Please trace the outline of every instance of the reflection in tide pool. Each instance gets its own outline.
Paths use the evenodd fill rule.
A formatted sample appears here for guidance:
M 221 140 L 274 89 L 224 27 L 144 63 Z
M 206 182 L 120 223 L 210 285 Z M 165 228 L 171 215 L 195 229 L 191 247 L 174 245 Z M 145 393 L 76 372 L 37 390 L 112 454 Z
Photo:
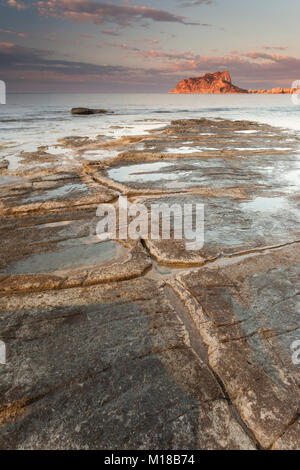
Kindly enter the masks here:
M 197 147 L 180 147 L 178 148 L 169 148 L 165 151 L 168 153 L 173 154 L 188 154 L 202 152 L 204 151 Z
M 245 202 L 241 204 L 241 208 L 244 210 L 259 211 L 276 211 L 280 210 L 286 206 L 288 205 L 286 199 L 283 197 L 276 197 L 272 198 L 262 197 L 257 197 L 253 200 L 248 202 Z
M 9 163 L 8 169 L 11 170 L 15 170 L 19 167 L 20 161 L 23 159 L 19 156 L 18 156 L 14 153 L 6 153 L 5 156 L 5 161 L 6 159 Z
M 114 158 L 119 154 L 119 151 L 114 150 L 100 149 L 97 149 L 93 150 L 87 150 L 81 153 L 80 158 L 81 159 L 91 161 L 98 161 Z
M 158 173 L 157 171 L 170 166 L 170 162 L 153 162 L 155 163 L 139 164 L 125 166 L 118 168 L 111 169 L 108 173 L 109 177 L 117 181 L 122 182 L 128 181 L 130 179 L 137 181 L 141 181 L 145 182 L 150 181 L 155 181 L 159 180 L 163 178 L 168 178 L 173 177 L 168 173 Z
M 108 241 L 94 244 L 79 245 L 65 248 L 52 252 L 31 255 L 25 259 L 15 262 L 7 266 L 3 272 L 5 274 L 18 274 L 51 272 L 61 270 L 78 268 L 98 265 L 108 261 L 116 257 L 119 245 L 117 242 Z
M 177 187 L 176 184 L 182 187 L 188 187 L 198 182 L 201 182 L 203 178 L 203 174 L 200 169 L 209 168 L 216 168 L 221 167 L 223 163 L 221 159 L 216 159 L 207 161 L 200 159 L 202 160 L 185 160 L 181 162 L 163 161 L 130 165 L 112 169 L 108 171 L 108 176 L 112 179 L 119 182 L 141 182 L 145 183 L 149 182 L 166 181 L 165 187 L 172 188 Z
M 84 184 L 72 184 L 70 183 L 55 189 L 44 191 L 34 196 L 31 196 L 25 199 L 23 199 L 23 203 L 30 202 L 43 201 L 56 199 L 62 197 L 70 196 L 74 193 L 79 194 L 77 193 L 82 193 L 88 190 L 87 186 Z
M 288 182 L 290 186 L 294 186 L 299 187 L 300 185 L 300 170 L 294 170 L 289 172 L 284 175 L 284 180 Z

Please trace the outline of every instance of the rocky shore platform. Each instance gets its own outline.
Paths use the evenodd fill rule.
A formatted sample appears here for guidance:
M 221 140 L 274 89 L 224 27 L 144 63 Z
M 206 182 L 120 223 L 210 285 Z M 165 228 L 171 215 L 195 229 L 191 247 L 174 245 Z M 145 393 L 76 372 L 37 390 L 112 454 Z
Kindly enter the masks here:
M 300 340 L 300 226 L 300 141 L 297 135 L 271 126 L 244 121 L 203 120 L 179 120 L 141 136 L 111 140 L 103 135 L 95 139 L 72 136 L 64 138 L 53 148 L 42 147 L 33 152 L 19 154 L 14 161 L 2 161 L 0 167 L 0 340 L 6 344 L 6 364 L 0 364 L 0 449 L 183 449 L 300 449 L 300 369 L 293 359 L 293 344 Z M 133 202 L 142 202 L 150 209 L 152 202 L 185 203 L 198 202 L 205 205 L 205 243 L 202 249 L 188 252 L 184 241 L 143 239 L 135 241 L 114 239 L 101 242 L 96 236 L 97 208 L 100 203 L 116 204 L 121 194 Z
M 243 89 L 237 86 L 232 83 L 230 74 L 228 70 L 221 72 L 220 71 L 213 73 L 207 73 L 200 77 L 191 77 L 187 79 L 183 79 L 177 83 L 174 89 L 169 91 L 169 93 L 174 94 L 237 94 L 235 93 L 242 94 L 277 94 L 299 94 L 299 88 L 290 88 L 274 87 L 271 89 Z

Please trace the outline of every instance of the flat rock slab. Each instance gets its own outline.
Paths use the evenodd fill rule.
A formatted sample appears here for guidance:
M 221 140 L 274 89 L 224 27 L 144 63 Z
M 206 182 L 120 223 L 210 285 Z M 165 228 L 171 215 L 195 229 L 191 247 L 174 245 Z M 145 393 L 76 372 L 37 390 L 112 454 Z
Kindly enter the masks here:
M 299 391 L 300 377 L 299 367 L 292 362 L 292 344 L 299 339 L 299 324 L 300 320 L 299 303 L 300 255 L 299 244 L 275 250 L 268 254 L 254 256 L 234 264 L 203 269 L 179 276 L 177 281 L 172 281 L 175 288 L 184 300 L 196 327 L 208 349 L 208 360 L 211 367 L 218 376 L 243 422 L 256 438 L 262 448 L 282 448 L 291 433 L 290 447 L 299 448 L 300 442 L 295 437 L 296 422 L 299 417 L 300 395 Z
M 78 211 L 76 217 L 72 218 L 73 212 L 53 214 L 50 219 L 47 215 L 23 216 L 21 220 L 13 217 L 8 225 L 4 218 L 0 222 L 0 237 L 2 248 L 0 259 L 0 295 L 11 292 L 50 290 L 85 285 L 99 284 L 116 280 L 134 278 L 140 276 L 151 266 L 151 262 L 140 242 L 122 244 L 115 241 L 99 241 L 95 233 L 96 224 L 98 220 L 93 211 Z
M 90 206 L 96 210 L 98 204 L 102 203 L 109 202 L 116 198 L 116 193 L 112 190 L 95 183 L 90 177 L 76 172 L 53 172 L 53 173 L 33 178 L 25 178 L 12 184 L 9 176 L 6 184 L 0 185 L 0 215 L 7 216 L 31 212 L 60 210 L 67 207 L 76 206 L 78 209 Z
M 107 177 L 116 182 L 137 190 L 148 189 L 156 189 L 173 191 L 186 190 L 193 188 L 221 190 L 235 188 L 243 189 L 246 195 L 255 192 L 269 190 L 273 193 L 279 191 L 287 193 L 299 187 L 299 155 L 285 152 L 279 155 L 270 148 L 270 152 L 258 153 L 251 153 L 243 155 L 232 153 L 230 158 L 221 154 L 216 151 L 209 155 L 196 152 L 194 156 L 187 153 L 177 154 L 175 150 L 173 156 L 164 154 L 159 157 L 154 154 L 144 155 L 140 153 L 136 155 L 132 153 L 122 159 L 118 158 L 107 161 L 98 167 L 99 176 Z
M 153 208 L 159 205 L 163 209 L 164 204 L 184 215 L 187 206 L 191 205 L 193 209 L 193 215 L 195 219 L 197 206 L 203 207 L 204 215 L 204 222 L 203 226 L 198 220 L 198 233 L 200 248 L 191 245 L 195 238 L 196 225 L 191 235 L 185 236 L 184 223 L 180 228 L 182 235 L 181 240 L 176 240 L 174 236 L 174 219 L 166 211 L 165 218 L 169 216 L 171 231 L 171 239 L 167 240 L 161 239 L 157 240 L 150 234 L 145 243 L 151 255 L 161 264 L 172 266 L 194 266 L 201 265 L 224 256 L 228 257 L 263 250 L 273 246 L 279 246 L 300 240 L 300 201 L 290 195 L 282 194 L 272 198 L 269 194 L 263 195 L 247 200 L 230 197 L 213 197 L 190 195 L 173 195 L 168 197 L 164 196 L 153 198 L 149 197 L 144 199 L 139 198 L 137 202 L 144 202 L 149 212 L 149 220 L 148 227 L 154 227 L 156 221 Z M 163 233 L 161 220 L 159 224 L 160 233 Z
M 65 290 L 40 294 L 12 296 L 1 298 L 1 312 L 2 338 L 7 343 L 8 361 L 7 366 L 1 366 L 0 445 L 2 449 L 224 449 L 255 448 L 255 444 L 231 412 L 230 406 L 210 368 L 200 359 L 191 347 L 187 331 L 160 283 L 143 279 L 132 282 L 124 282 L 108 286 Z

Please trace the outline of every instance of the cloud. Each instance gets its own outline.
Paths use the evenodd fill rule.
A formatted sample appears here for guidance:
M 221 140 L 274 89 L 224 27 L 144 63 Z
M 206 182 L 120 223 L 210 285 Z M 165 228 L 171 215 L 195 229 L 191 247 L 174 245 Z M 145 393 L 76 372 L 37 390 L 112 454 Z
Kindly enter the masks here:
M 198 76 L 204 73 L 219 70 L 229 69 L 235 81 L 239 84 L 246 86 L 250 86 L 255 83 L 268 83 L 268 86 L 278 83 L 289 86 L 290 82 L 300 77 L 300 59 L 295 57 L 273 54 L 257 51 L 240 52 L 233 50 L 230 54 L 221 56 L 203 56 L 199 54 L 195 54 L 191 51 L 180 52 L 166 51 L 161 48 L 155 49 L 151 48 L 147 49 L 136 47 L 132 47 L 125 44 L 113 43 L 107 43 L 107 45 L 125 50 L 137 57 L 147 59 L 147 64 L 154 63 L 160 73 L 173 74 L 181 74 L 181 78 L 188 78 L 188 76 Z
M 166 52 L 160 49 L 143 49 L 135 47 L 130 47 L 124 44 L 114 44 L 114 47 L 119 47 L 126 50 L 130 51 L 135 52 L 137 57 L 149 58 L 156 59 L 162 59 L 164 63 L 167 61 L 171 61 L 186 60 L 184 61 L 193 60 L 196 56 L 190 51 L 185 51 L 180 53 L 174 52 Z
M 156 68 L 134 68 L 118 65 L 101 65 L 90 63 L 54 59 L 52 51 L 47 51 L 19 46 L 13 43 L 5 42 L 0 42 L 1 78 L 5 80 L 10 90 L 17 91 L 28 91 L 35 92 L 40 90 L 51 91 L 65 90 L 82 91 L 134 91 L 139 90 L 156 91 L 159 86 L 167 90 L 174 79 L 168 75 L 168 71 L 160 70 Z
M 287 49 L 287 47 L 279 46 L 262 46 L 262 49 L 267 50 L 278 50 L 283 51 Z
M 216 56 L 197 56 L 188 60 L 178 61 L 173 64 L 173 70 L 182 70 L 186 73 L 197 72 L 197 73 L 211 72 L 224 69 L 229 69 L 234 80 L 247 86 L 257 83 L 261 84 L 265 83 L 270 88 L 273 84 L 277 84 L 289 86 L 292 81 L 300 77 L 300 59 L 295 57 L 263 53 L 254 51 L 250 51 L 239 55 L 233 55 L 214 57 Z
M 108 29 L 105 29 L 101 31 L 103 34 L 113 36 L 119 36 L 119 33 L 116 32 L 112 30 Z
M 199 25 L 199 23 L 190 21 L 184 16 L 178 16 L 168 11 L 141 6 L 116 5 L 112 3 L 101 2 L 97 2 L 93 0 L 41 0 L 36 3 L 38 10 L 41 15 L 57 17 L 71 20 L 78 23 L 84 23 L 90 21 L 98 25 L 108 23 L 117 24 L 123 26 L 128 26 L 135 22 L 149 20 L 156 22 L 165 22 L 178 23 L 188 25 Z
M 180 2 L 181 4 L 180 6 L 184 8 L 191 7 L 193 7 L 201 5 L 209 5 L 213 3 L 213 1 L 211 0 L 193 0 L 195 1 L 191 1 L 183 2 L 185 3 Z
M 15 0 L 7 0 L 7 6 L 15 8 L 18 10 L 23 10 L 29 7 L 22 2 L 23 1 Z
M 94 38 L 94 36 L 89 34 L 82 33 L 81 35 L 80 33 L 80 38 L 86 39 L 90 39 Z
M 140 48 L 118 43 L 107 43 L 103 45 L 111 46 L 146 59 L 146 66 L 130 67 L 119 65 L 107 65 L 68 60 L 61 60 L 54 57 L 54 52 L 20 46 L 10 42 L 0 42 L 0 61 L 2 68 L 1 76 L 8 84 L 13 83 L 17 90 L 20 86 L 20 79 L 27 81 L 29 87 L 48 85 L 51 89 L 66 87 L 68 83 L 83 86 L 94 86 L 93 90 L 128 91 L 136 90 L 136 86 L 141 91 L 167 91 L 173 87 L 179 79 L 202 75 L 207 72 L 229 69 L 234 83 L 243 87 L 268 88 L 275 86 L 290 86 L 293 80 L 300 78 L 300 59 L 295 57 L 254 51 L 220 56 L 201 56 L 190 51 L 178 52 Z
M 1 29 L 0 27 L 0 34 L 8 34 L 17 36 L 23 38 L 29 38 L 30 36 L 31 35 L 27 34 L 10 30 L 8 29 Z
M 20 46 L 13 43 L 0 42 L 0 59 L 2 70 L 6 70 L 7 73 L 13 76 L 14 72 L 27 71 L 53 71 L 67 75 L 77 74 L 78 75 L 89 75 L 93 74 L 97 76 L 104 74 L 107 76 L 114 73 L 123 73 L 129 69 L 127 67 L 117 66 L 112 66 L 100 65 L 83 62 L 70 61 L 66 60 L 52 59 L 53 52 L 44 50 Z

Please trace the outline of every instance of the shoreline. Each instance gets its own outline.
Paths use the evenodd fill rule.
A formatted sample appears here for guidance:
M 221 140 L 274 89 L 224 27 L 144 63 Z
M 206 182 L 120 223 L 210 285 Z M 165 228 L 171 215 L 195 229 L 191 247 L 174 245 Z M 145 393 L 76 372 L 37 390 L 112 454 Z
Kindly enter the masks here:
M 0 303 L 3 328 L 1 338 L 7 346 L 8 360 L 0 379 L 0 440 L 2 449 L 76 448 L 111 449 L 165 448 L 164 442 L 175 449 L 182 445 L 196 449 L 266 449 L 297 448 L 299 421 L 293 421 L 298 408 L 296 379 L 300 370 L 291 362 L 290 347 L 299 335 L 299 313 L 296 300 L 299 271 L 300 238 L 297 195 L 299 191 L 299 143 L 297 135 L 291 131 L 288 143 L 285 132 L 269 125 L 253 122 L 203 118 L 199 119 L 178 119 L 141 135 L 129 135 L 110 140 L 105 137 L 67 137 L 57 142 L 57 148 L 44 146 L 35 152 L 24 153 L 15 170 L 1 169 L 0 201 L 1 243 Z M 189 203 L 205 205 L 205 244 L 197 251 L 188 251 L 181 239 L 114 239 L 100 243 L 96 236 L 98 204 L 118 205 L 119 195 L 150 210 L 152 203 L 175 203 L 181 207 Z M 30 365 L 23 374 L 24 363 Z

